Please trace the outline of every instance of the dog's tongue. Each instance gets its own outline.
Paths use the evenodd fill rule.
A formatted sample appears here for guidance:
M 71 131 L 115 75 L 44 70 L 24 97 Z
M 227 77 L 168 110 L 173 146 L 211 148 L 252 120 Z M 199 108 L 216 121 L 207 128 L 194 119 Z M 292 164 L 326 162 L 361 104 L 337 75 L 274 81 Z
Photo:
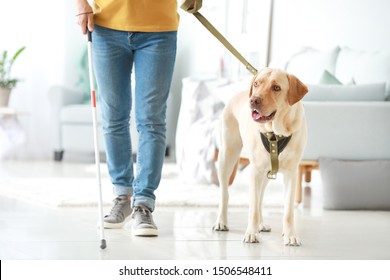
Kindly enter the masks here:
M 253 111 L 252 114 L 252 119 L 255 121 L 265 121 L 267 118 L 267 116 L 265 116 L 259 113 L 260 112 Z

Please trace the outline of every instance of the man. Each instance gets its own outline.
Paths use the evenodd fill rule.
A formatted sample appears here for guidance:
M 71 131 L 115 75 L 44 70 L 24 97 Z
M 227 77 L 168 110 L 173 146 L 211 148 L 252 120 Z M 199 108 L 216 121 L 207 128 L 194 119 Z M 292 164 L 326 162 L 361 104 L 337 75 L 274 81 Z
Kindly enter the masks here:
M 132 233 L 137 236 L 158 236 L 158 230 L 153 220 L 152 213 L 155 208 L 155 191 L 159 185 L 166 146 L 166 109 L 175 60 L 177 32 L 179 21 L 176 0 L 95 0 L 91 6 L 87 0 L 76 0 L 77 8 L 76 17 L 84 35 L 88 30 L 92 32 L 94 69 L 99 93 L 108 170 L 116 197 L 110 213 L 104 217 L 104 228 L 120 228 L 132 217 Z M 131 75 L 134 66 L 135 74 L 135 113 L 136 125 L 139 136 L 139 148 L 137 152 L 137 168 L 134 174 L 129 123 L 132 103 L 131 84 Z

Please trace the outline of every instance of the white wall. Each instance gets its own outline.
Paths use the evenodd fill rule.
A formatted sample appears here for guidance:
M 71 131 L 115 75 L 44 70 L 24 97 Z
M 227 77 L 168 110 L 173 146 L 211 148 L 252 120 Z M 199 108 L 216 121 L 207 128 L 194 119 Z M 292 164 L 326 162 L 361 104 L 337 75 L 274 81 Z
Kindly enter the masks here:
M 390 48 L 390 38 L 389 34 L 390 20 L 389 14 L 390 8 L 390 1 L 386 0 L 278 0 L 274 0 L 274 14 L 272 44 L 272 60 L 282 60 L 288 57 L 293 53 L 299 50 L 303 46 L 311 46 L 320 49 L 325 49 L 337 46 L 346 46 L 357 49 L 366 50 L 381 50 Z

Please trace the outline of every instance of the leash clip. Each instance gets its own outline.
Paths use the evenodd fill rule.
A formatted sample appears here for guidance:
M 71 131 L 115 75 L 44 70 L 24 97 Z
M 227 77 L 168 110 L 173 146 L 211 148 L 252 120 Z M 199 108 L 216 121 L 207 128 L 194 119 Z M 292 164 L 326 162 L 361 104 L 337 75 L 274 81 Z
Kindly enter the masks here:
M 267 176 L 268 179 L 275 180 L 277 177 L 277 173 L 271 172 L 273 171 L 268 171 Z
M 250 71 L 253 75 L 257 75 L 258 72 L 256 68 L 255 68 L 249 63 L 248 63 L 244 66 L 246 66 L 246 69 Z

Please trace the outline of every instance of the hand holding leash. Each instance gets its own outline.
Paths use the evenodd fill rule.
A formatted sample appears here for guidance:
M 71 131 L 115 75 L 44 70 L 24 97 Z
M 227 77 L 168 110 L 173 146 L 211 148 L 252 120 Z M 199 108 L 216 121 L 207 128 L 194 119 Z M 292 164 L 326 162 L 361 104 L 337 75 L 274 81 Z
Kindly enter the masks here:
M 191 14 L 198 12 L 198 11 L 202 6 L 202 0 L 184 0 L 181 5 L 180 8 L 186 11 L 186 12 L 193 13 Z

